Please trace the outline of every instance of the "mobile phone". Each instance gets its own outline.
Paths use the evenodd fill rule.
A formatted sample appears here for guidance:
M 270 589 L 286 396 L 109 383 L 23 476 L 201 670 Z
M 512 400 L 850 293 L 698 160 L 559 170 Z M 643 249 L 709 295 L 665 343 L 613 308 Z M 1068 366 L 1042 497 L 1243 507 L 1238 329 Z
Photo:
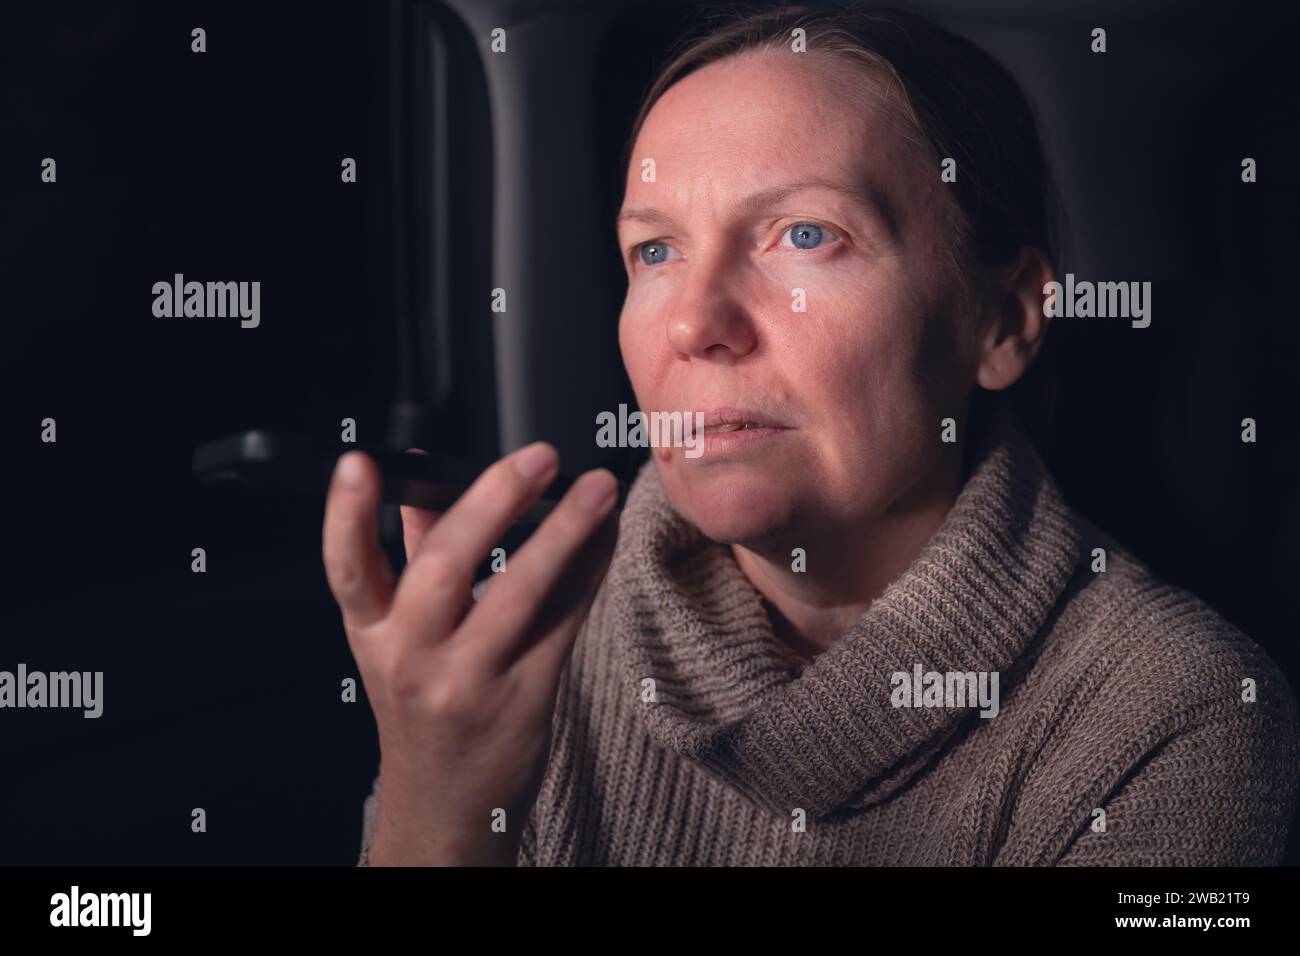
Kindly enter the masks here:
M 436 451 L 424 454 L 357 444 L 345 445 L 294 433 L 256 429 L 242 432 L 199 446 L 193 453 L 192 472 L 205 486 L 234 486 L 256 492 L 279 491 L 314 496 L 324 500 L 337 459 L 347 451 L 362 450 L 375 460 L 382 474 L 382 499 L 385 503 L 411 505 L 441 512 L 446 511 L 487 467 Z M 541 499 L 520 516 L 516 523 L 538 523 L 551 511 L 578 477 L 561 472 L 544 491 Z M 620 480 L 615 510 L 621 510 L 626 501 L 627 486 Z

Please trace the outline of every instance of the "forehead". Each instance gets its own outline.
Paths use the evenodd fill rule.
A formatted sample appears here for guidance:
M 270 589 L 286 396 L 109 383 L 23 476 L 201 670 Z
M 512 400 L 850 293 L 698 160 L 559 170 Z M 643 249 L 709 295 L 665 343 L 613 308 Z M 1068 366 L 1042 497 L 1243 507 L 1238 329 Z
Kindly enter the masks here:
M 881 72 L 839 58 L 766 50 L 752 51 L 704 66 L 669 88 L 655 104 L 638 135 L 628 172 L 627 189 L 629 198 L 641 187 L 661 192 L 665 181 L 723 188 L 751 188 L 766 182 L 823 177 L 834 180 L 904 185 L 924 163 L 904 107 Z M 639 174 L 644 159 L 655 159 L 657 183 L 643 183 Z

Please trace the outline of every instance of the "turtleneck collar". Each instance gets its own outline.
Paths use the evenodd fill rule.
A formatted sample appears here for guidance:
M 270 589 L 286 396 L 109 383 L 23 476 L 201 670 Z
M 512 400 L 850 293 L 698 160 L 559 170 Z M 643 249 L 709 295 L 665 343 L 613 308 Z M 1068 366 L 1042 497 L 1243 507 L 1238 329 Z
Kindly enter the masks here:
M 621 522 L 620 537 L 606 582 L 610 635 L 637 698 L 642 725 L 656 743 L 690 758 L 765 809 L 786 816 L 801 807 L 813 820 L 879 803 L 903 786 L 974 711 L 958 707 L 894 707 L 890 675 L 899 672 L 999 672 L 1002 697 L 1010 691 L 1006 673 L 1048 619 L 1077 564 L 1080 540 L 1071 513 L 1008 403 L 998 395 L 983 428 L 974 437 L 969 476 L 944 522 L 909 567 L 832 646 L 808 664 L 776 637 L 759 594 L 738 567 L 729 548 L 711 541 L 673 509 L 651 460 L 634 481 Z M 644 698 L 645 679 L 653 679 L 653 702 Z

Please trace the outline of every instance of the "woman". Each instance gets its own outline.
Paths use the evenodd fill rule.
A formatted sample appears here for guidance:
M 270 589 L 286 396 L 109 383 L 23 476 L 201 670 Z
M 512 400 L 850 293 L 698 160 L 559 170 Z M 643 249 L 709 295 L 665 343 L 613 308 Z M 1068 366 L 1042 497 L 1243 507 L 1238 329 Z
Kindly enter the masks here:
M 403 508 L 408 567 L 396 582 L 377 541 L 378 470 L 361 452 L 343 455 L 330 491 L 323 534 L 324 565 L 378 723 L 382 765 L 365 812 L 362 864 L 1277 864 L 1296 797 L 1297 702 L 1281 673 L 1257 646 L 1190 594 L 1157 581 L 1139 561 L 1068 508 L 1003 392 L 1026 375 L 1046 339 L 1042 289 L 1056 277 L 1050 178 L 1024 94 L 1002 68 L 969 43 L 902 12 L 814 12 L 800 8 L 735 18 L 681 52 L 654 83 L 632 132 L 618 236 L 630 283 L 620 320 L 621 352 L 641 409 L 704 411 L 709 429 L 700 458 L 659 447 L 638 476 L 621 517 L 613 514 L 614 476 L 591 471 L 474 601 L 471 575 L 512 521 L 537 498 L 559 468 L 554 449 L 538 442 L 494 464 L 444 516 Z

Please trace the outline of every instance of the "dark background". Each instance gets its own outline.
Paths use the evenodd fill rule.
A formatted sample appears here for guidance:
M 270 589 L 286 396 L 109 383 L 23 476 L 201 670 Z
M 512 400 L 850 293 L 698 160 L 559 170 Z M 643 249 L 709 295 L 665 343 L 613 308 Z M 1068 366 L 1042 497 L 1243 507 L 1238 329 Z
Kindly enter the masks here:
M 52 3 L 0 12 L 4 105 L 0 126 L 0 302 L 5 320 L 0 375 L 5 421 L 6 581 L 0 669 L 104 671 L 104 716 L 91 722 L 72 710 L 0 711 L 0 864 L 353 864 L 358 853 L 361 804 L 377 767 L 374 723 L 365 701 L 341 703 L 340 680 L 356 673 L 319 558 L 323 499 L 245 495 L 200 487 L 189 472 L 195 446 L 249 427 L 279 427 L 337 442 L 342 417 L 356 418 L 360 441 L 440 448 L 484 461 L 538 437 L 556 442 L 568 471 L 605 463 L 629 478 L 642 457 L 593 447 L 594 411 L 632 402 L 614 337 L 624 282 L 611 228 L 622 185 L 617 158 L 639 100 L 669 42 L 705 8 L 702 4 L 458 2 L 458 14 L 432 4 Z M 1083 279 L 1153 281 L 1153 325 L 1139 331 L 1123 320 L 1059 320 L 1052 329 L 1059 398 L 1040 448 L 1070 501 L 1167 578 L 1197 593 L 1266 648 L 1300 687 L 1291 600 L 1300 571 L 1300 496 L 1293 367 L 1297 353 L 1294 33 L 1270 4 L 997 2 L 912 4 L 979 42 L 1013 68 L 1036 103 L 1070 215 L 1071 241 L 1061 268 Z M 261 327 L 242 330 L 237 319 L 155 319 L 151 286 L 179 272 L 199 281 L 262 281 Z M 507 26 L 512 59 L 484 67 L 489 26 Z M 490 313 L 491 287 L 509 288 L 511 314 Z M 1110 53 L 1088 52 L 1091 27 L 1107 27 Z M 1258 160 L 1259 183 L 1240 183 L 1241 157 Z M 1259 421 L 1258 444 L 1238 440 L 1244 416 Z M 358 183 L 340 183 L 342 157 L 358 159 Z M 58 444 L 40 443 L 40 420 L 57 419 Z M 190 53 L 192 27 L 208 30 L 208 53 Z M 40 161 L 57 159 L 58 183 L 40 183 Z M 190 832 L 192 808 L 207 809 L 208 833 Z M 191 573 L 191 548 L 207 549 L 207 573 Z M 386 510 L 387 547 L 398 557 L 397 523 Z M 1295 826 L 1286 862 L 1298 860 Z

